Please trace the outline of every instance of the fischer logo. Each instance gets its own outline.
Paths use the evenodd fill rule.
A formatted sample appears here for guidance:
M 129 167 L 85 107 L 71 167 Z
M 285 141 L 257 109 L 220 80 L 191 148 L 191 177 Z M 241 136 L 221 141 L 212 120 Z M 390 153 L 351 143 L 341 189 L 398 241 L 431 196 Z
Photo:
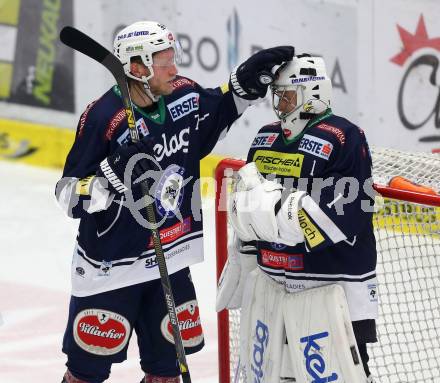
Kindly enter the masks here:
M 194 347 L 200 345 L 203 341 L 204 338 L 200 320 L 198 304 L 196 300 L 192 300 L 179 305 L 176 309 L 177 319 L 173 314 L 171 323 L 170 322 L 168 313 L 165 315 L 161 322 L 161 326 L 160 326 L 162 334 L 167 341 L 174 344 L 174 339 L 172 333 L 172 328 L 171 324 L 176 325 L 178 320 L 178 324 L 182 339 L 183 345 L 186 347 Z M 166 295 L 167 306 L 172 305 L 170 297 Z
M 168 142 L 165 133 L 162 133 L 163 144 L 159 144 L 154 145 L 153 149 L 155 157 L 157 161 L 161 161 L 164 157 L 164 156 L 169 157 L 181 150 L 185 153 L 188 153 L 189 140 L 186 138 L 189 134 L 189 127 L 180 131 L 179 135 L 176 134 L 172 136 Z
M 192 92 L 188 94 L 169 104 L 167 106 L 173 121 L 175 121 L 189 114 L 194 110 L 199 110 L 199 94 L 195 92 Z
M 328 160 L 331 154 L 333 149 L 333 145 L 329 142 L 320 138 L 306 134 L 305 134 L 301 140 L 299 146 L 299 150 L 327 160 Z
M 323 357 L 323 352 L 320 352 L 321 348 L 316 341 L 320 339 L 323 339 L 329 336 L 329 332 L 324 332 L 300 338 L 300 342 L 305 343 L 305 347 L 303 352 L 305 359 L 305 363 L 306 369 L 308 373 L 313 379 L 310 383 L 325 383 L 337 380 L 338 376 L 335 372 L 328 376 L 319 376 L 325 373 L 326 365 L 325 361 Z
M 261 250 L 262 260 L 263 265 L 266 266 L 276 268 L 282 268 L 286 270 L 303 270 L 304 266 L 303 258 L 303 254 L 294 254 L 280 253 L 267 250 Z
M 260 133 L 255 137 L 251 147 L 271 147 L 277 138 L 279 134 L 280 133 Z
M 87 352 L 98 355 L 112 355 L 121 351 L 126 345 L 128 341 L 130 332 L 130 325 L 127 319 L 120 314 L 109 311 L 94 309 L 89 309 L 79 312 L 75 319 L 73 326 L 73 333 L 74 339 L 78 346 Z
M 264 356 L 265 348 L 267 347 L 269 338 L 269 329 L 264 323 L 259 320 L 257 320 L 255 331 L 255 340 L 253 350 L 253 359 L 251 365 L 251 369 L 255 376 L 254 383 L 261 383 L 264 373 L 262 368 L 264 361 Z

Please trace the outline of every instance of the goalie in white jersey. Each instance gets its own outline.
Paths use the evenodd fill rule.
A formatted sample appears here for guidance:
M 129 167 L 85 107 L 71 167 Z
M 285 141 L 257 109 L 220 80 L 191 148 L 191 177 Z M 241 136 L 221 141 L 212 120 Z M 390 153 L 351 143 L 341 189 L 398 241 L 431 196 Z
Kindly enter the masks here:
M 334 115 L 330 107 L 332 87 L 322 58 L 302 54 L 280 67 L 272 86 L 273 106 L 279 121 L 263 127 L 256 136 L 248 153 L 247 164 L 240 171 L 229 209 L 229 215 L 235 234 L 229 246 L 229 259 L 219 284 L 217 309 L 242 307 L 241 320 L 241 364 L 249 382 L 278 382 L 282 378 L 294 378 L 296 382 L 343 382 L 356 383 L 372 381 L 368 365 L 367 343 L 376 342 L 377 294 L 375 241 L 372 222 L 374 199 L 371 174 L 372 161 L 364 132 L 345 118 Z

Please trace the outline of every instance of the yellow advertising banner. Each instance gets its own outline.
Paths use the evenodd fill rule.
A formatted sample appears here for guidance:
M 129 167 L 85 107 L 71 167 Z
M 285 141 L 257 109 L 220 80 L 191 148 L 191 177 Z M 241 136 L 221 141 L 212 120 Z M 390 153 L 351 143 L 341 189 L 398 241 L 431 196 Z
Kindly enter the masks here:
M 66 156 L 72 145 L 74 140 L 74 131 L 53 126 L 42 125 L 11 120 L 4 120 L 0 119 L 0 159 L 13 161 L 17 161 L 28 164 L 47 167 L 61 168 L 64 164 Z

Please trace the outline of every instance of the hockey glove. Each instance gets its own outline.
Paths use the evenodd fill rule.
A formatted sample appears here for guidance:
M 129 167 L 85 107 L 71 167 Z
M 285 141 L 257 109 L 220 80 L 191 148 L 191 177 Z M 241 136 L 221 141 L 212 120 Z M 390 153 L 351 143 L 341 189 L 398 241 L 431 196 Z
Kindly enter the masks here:
M 266 180 L 259 172 L 254 162 L 250 162 L 238 171 L 240 178 L 230 201 L 228 218 L 239 238 L 245 241 L 249 241 L 263 239 L 271 242 L 275 242 L 278 236 L 278 229 L 275 217 L 275 206 L 281 198 L 282 186 L 276 182 Z
M 96 174 L 99 177 L 104 177 L 108 182 L 107 188 L 112 192 L 116 194 L 121 194 L 132 188 L 133 183 L 148 170 L 152 168 L 153 157 L 148 153 L 152 153 L 151 144 L 150 140 L 144 139 L 134 143 L 125 144 L 119 147 L 115 152 L 104 159 L 100 164 Z M 136 154 L 138 158 L 133 158 Z
M 234 234 L 228 246 L 228 259 L 224 267 L 219 280 L 217 288 L 216 305 L 216 311 L 218 312 L 224 309 L 236 309 L 241 308 L 244 286 L 249 273 L 257 267 L 257 250 L 253 242 L 244 243 Z
M 230 76 L 229 87 L 237 96 L 247 100 L 255 100 L 258 98 L 264 98 L 267 92 L 268 87 L 275 79 L 272 71 L 273 67 L 287 61 L 291 61 L 294 55 L 294 47 L 290 46 L 279 46 L 259 51 L 254 54 L 243 63 L 233 70 Z
M 304 235 L 300 226 L 298 212 L 301 208 L 301 200 L 307 194 L 302 191 L 295 191 L 289 194 L 285 200 L 281 201 L 283 186 L 273 181 L 268 181 L 261 175 L 256 167 L 255 163 L 251 162 L 239 170 L 240 179 L 232 196 L 229 206 L 229 212 L 228 216 L 233 227 L 239 238 L 244 241 L 261 240 L 269 242 L 281 243 L 293 246 L 304 241 Z

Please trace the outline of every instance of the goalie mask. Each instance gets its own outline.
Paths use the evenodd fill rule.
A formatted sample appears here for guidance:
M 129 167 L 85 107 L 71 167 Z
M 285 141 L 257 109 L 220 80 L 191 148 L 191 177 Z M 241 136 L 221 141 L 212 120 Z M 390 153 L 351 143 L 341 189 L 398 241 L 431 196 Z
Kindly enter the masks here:
M 309 120 L 326 111 L 330 106 L 332 87 L 330 78 L 327 75 L 324 60 L 320 57 L 313 57 L 305 54 L 294 57 L 293 60 L 282 65 L 278 70 L 278 77 L 271 86 L 273 108 L 278 118 L 280 119 L 282 128 L 285 135 L 288 139 L 292 139 L 298 136 L 305 128 Z
M 148 80 L 154 76 L 153 64 L 157 66 L 171 65 L 169 62 L 163 63 L 153 60 L 153 54 L 170 48 L 174 50 L 174 62 L 171 64 L 176 64 L 180 63 L 181 55 L 181 48 L 173 33 L 162 24 L 152 21 L 141 21 L 132 24 L 121 30 L 116 36 L 114 42 L 114 54 L 120 60 L 123 65 L 124 71 L 127 77 L 142 82 L 147 94 L 154 102 L 160 98 L 152 94 L 149 85 Z M 140 57 L 143 63 L 149 69 L 149 75 L 140 78 L 133 75 L 130 67 L 131 59 L 135 57 Z

